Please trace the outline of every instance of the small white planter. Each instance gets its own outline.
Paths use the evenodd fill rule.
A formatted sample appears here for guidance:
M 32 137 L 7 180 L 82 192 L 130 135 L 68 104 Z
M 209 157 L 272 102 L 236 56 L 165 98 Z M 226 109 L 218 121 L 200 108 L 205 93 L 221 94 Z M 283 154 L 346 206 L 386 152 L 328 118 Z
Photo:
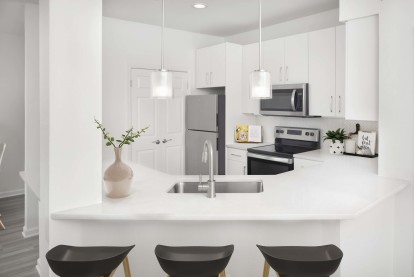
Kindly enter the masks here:
M 330 144 L 330 150 L 329 148 L 330 154 L 337 155 L 343 155 L 344 151 L 344 143 L 339 141 L 339 140 L 334 141 L 336 142 L 331 141 Z

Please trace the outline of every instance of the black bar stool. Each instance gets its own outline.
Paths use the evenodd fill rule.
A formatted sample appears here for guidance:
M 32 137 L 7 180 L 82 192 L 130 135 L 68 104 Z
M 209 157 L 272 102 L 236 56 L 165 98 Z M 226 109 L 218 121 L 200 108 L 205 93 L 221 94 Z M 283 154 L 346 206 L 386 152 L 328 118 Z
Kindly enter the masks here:
M 313 247 L 295 246 L 287 246 L 271 247 L 257 245 L 265 258 L 265 263 L 263 273 L 263 277 L 268 277 L 269 273 L 270 267 L 276 271 L 280 277 L 327 277 L 332 275 L 338 268 L 344 253 L 339 248 L 334 245 L 329 245 Z
M 162 269 L 167 273 L 169 277 L 226 277 L 225 270 L 234 250 L 234 245 L 230 245 L 221 247 L 207 247 L 203 246 L 183 247 L 172 247 L 160 245 L 157 245 L 155 249 L 155 254 Z
M 62 277 L 109 277 L 113 276 L 117 267 L 123 262 L 124 272 L 126 277 L 131 277 L 128 258 L 127 257 L 128 254 L 135 246 L 121 247 L 109 247 L 105 246 L 91 247 L 79 247 L 63 245 L 58 245 L 47 252 L 46 257 L 50 267 L 55 274 Z

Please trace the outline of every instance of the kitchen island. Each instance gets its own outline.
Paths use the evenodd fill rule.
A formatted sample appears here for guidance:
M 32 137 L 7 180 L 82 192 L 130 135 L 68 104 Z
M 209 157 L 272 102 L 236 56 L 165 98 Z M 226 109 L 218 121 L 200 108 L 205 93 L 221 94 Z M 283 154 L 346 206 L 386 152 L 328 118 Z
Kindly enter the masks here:
M 255 245 L 306 245 L 337 244 L 345 253 L 341 268 L 334 276 L 392 276 L 392 260 L 394 207 L 393 203 L 409 184 L 405 181 L 380 177 L 377 174 L 377 160 L 350 156 L 332 156 L 320 150 L 299 154 L 297 158 L 317 161 L 321 164 L 273 176 L 216 176 L 216 181 L 262 180 L 264 188 L 262 193 L 217 194 L 217 198 L 209 199 L 204 193 L 188 194 L 166 193 L 175 183 L 185 180 L 198 181 L 198 176 L 173 176 L 134 164 L 135 181 L 132 193 L 129 197 L 121 199 L 103 199 L 102 203 L 54 213 L 50 225 L 53 235 L 50 244 L 95 245 L 124 245 L 133 244 L 137 246 L 131 254 L 132 273 L 136 276 L 165 276 L 158 264 L 153 251 L 156 244 L 179 245 L 216 245 L 235 244 L 235 251 L 227 270 L 228 276 L 237 277 L 261 276 L 263 258 Z M 367 255 L 371 257 L 368 262 L 361 260 Z

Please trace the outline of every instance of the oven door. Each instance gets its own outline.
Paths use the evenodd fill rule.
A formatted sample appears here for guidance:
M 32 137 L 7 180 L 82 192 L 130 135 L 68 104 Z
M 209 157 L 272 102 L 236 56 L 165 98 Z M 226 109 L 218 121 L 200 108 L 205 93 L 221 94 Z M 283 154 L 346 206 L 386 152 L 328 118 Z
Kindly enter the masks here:
M 307 84 L 300 84 L 298 85 L 281 85 L 273 86 L 272 91 L 272 99 L 262 99 L 260 102 L 260 114 L 265 115 L 295 116 L 308 116 L 308 99 Z
M 293 159 L 275 157 L 273 156 L 262 155 L 253 153 L 248 153 L 247 157 L 248 175 L 275 175 L 289 171 L 294 169 Z

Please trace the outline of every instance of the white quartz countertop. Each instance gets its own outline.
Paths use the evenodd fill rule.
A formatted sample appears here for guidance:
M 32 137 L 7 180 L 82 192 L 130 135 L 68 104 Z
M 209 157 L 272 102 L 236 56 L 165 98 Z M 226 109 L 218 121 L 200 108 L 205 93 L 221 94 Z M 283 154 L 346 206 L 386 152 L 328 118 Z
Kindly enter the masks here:
M 264 193 L 244 194 L 217 194 L 217 198 L 209 199 L 204 193 L 194 194 L 174 194 L 166 192 L 178 181 L 185 180 L 198 180 L 198 176 L 176 176 L 163 173 L 136 164 L 130 165 L 134 168 L 135 180 L 131 196 L 121 199 L 112 199 L 104 198 L 102 203 L 54 213 L 52 219 L 85 220 L 233 220 L 335 220 L 351 219 L 372 208 L 377 204 L 401 191 L 410 184 L 406 181 L 381 177 L 377 176 L 377 159 L 348 156 L 336 156 L 330 155 L 321 150 L 296 155 L 300 158 L 321 161 L 320 165 L 271 176 L 216 176 L 216 181 L 225 180 L 263 180 Z

